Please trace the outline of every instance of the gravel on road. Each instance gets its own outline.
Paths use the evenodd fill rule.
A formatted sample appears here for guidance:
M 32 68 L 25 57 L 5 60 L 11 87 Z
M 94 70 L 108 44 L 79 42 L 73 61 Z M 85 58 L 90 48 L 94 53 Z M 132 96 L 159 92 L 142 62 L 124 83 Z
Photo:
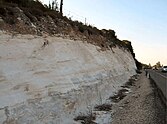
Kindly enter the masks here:
M 142 73 L 139 77 L 139 78 L 132 87 L 132 92 L 128 94 L 125 98 L 118 103 L 112 106 L 114 111 L 112 117 L 112 124 L 166 124 L 167 120 L 167 114 L 165 105 L 162 102 L 157 92 L 157 89 L 152 81 L 146 77 L 144 73 Z

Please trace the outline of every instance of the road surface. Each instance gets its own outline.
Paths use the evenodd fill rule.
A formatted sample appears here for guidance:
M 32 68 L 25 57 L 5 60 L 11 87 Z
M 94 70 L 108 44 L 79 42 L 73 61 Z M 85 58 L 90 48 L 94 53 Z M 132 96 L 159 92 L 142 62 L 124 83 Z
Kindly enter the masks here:
M 167 79 L 167 72 L 163 72 L 160 70 L 156 70 L 155 72 L 159 73 L 161 75 L 166 77 Z
M 167 91 L 166 93 L 167 87 L 167 73 L 162 72 L 159 70 L 153 70 L 149 69 L 151 70 L 147 70 L 149 74 L 151 79 L 154 81 L 157 86 L 159 90 L 159 94 L 162 94 L 160 95 L 162 99 L 165 103 L 167 106 Z

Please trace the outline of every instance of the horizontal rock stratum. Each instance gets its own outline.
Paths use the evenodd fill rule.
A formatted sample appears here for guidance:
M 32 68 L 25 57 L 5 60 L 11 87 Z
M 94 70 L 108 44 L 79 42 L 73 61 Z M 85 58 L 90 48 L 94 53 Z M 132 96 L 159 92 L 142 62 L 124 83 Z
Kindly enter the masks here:
M 134 59 L 130 52 L 122 48 L 117 47 L 103 51 L 100 47 L 78 40 L 75 41 L 58 37 L 48 36 L 24 35 L 18 34 L 14 35 L 1 31 L 0 34 L 0 123 L 35 124 L 55 123 L 60 124 L 74 124 L 73 118 L 81 112 L 86 112 L 92 109 L 96 105 L 101 103 L 119 89 L 122 84 L 128 81 L 129 77 L 136 73 L 136 67 Z

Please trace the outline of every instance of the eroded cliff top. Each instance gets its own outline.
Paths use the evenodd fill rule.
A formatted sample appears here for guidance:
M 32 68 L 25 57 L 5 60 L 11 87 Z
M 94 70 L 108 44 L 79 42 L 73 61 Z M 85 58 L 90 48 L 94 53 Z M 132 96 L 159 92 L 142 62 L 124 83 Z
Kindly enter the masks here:
M 73 21 L 65 16 L 63 16 L 57 11 L 52 9 L 45 5 L 44 5 L 38 1 L 28 0 L 24 0 L 24 2 L 22 2 L 18 0 L 13 1 L 11 0 L 0 0 L 1 1 L 0 8 L 0 29 L 19 33 L 24 34 L 31 34 L 42 35 L 46 34 L 51 35 L 59 34 L 61 36 L 70 36 L 68 37 L 75 40 L 77 39 L 87 41 L 94 44 L 99 46 L 105 49 L 109 47 L 111 48 L 115 46 L 115 45 L 119 45 L 121 47 L 127 48 L 127 45 L 131 45 L 127 42 L 124 42 L 119 40 L 115 34 L 115 30 L 104 30 L 106 29 L 101 30 L 97 29 L 97 28 L 90 25 L 86 25 L 81 22 L 75 21 Z

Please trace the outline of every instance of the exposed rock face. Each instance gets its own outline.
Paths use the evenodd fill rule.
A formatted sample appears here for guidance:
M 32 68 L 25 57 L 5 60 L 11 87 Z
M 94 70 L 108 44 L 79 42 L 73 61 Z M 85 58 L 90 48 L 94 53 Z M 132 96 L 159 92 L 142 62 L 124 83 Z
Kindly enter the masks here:
M 94 105 L 103 103 L 105 99 L 112 95 L 112 94 L 119 89 L 119 86 L 126 82 L 130 76 L 134 75 L 136 69 L 135 62 L 130 52 L 116 47 L 111 50 L 102 51 L 100 47 L 77 40 L 76 41 L 48 36 L 42 37 L 30 35 L 13 35 L 1 32 L 0 33 L 0 109 L 0 122 L 23 124 L 23 123 L 40 124 L 48 123 L 67 124 L 73 124 L 73 118 L 81 112 L 86 112 L 92 109 Z

